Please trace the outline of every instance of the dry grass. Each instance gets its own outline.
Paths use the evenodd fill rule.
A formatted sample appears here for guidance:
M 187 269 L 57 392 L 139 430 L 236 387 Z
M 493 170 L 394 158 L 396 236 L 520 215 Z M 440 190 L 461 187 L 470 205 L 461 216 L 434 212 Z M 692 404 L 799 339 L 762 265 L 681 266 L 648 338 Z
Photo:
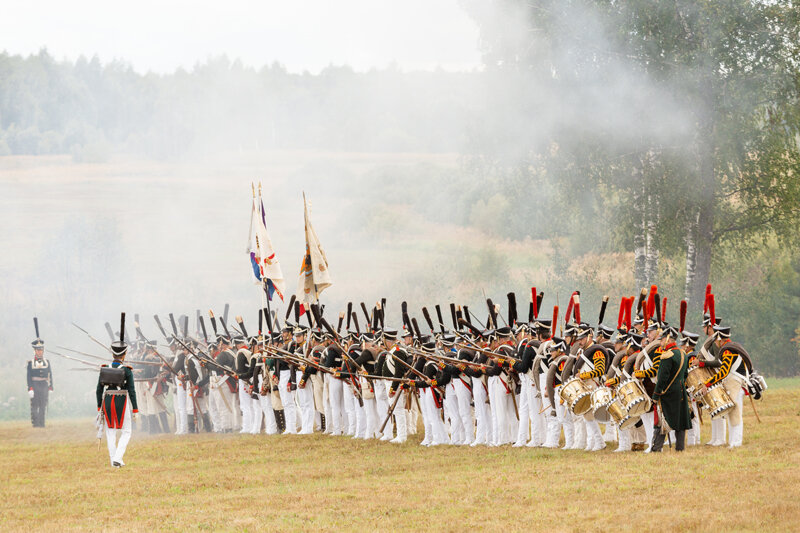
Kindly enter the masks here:
M 773 389 L 759 406 L 762 424 L 757 424 L 748 405 L 744 447 L 735 451 L 699 446 L 679 455 L 670 451 L 659 455 L 570 452 L 538 449 L 438 447 L 430 450 L 411 443 L 400 446 L 319 435 L 280 437 L 224 435 L 148 438 L 135 434 L 126 457 L 128 466 L 118 471 L 109 467 L 104 443 L 98 452 L 90 421 L 57 421 L 37 431 L 20 422 L 0 424 L 0 470 L 2 530 L 248 530 L 435 530 L 462 531 L 472 528 L 495 530 L 636 530 L 777 531 L 796 530 L 800 511 L 799 387 Z

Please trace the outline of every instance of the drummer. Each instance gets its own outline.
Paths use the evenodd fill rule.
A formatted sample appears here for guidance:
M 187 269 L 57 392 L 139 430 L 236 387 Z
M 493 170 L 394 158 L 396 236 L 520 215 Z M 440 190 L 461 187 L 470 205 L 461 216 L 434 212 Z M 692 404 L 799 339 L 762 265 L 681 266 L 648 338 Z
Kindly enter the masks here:
M 742 408 L 744 393 L 743 385 L 746 379 L 747 369 L 738 347 L 732 344 L 730 339 L 731 327 L 714 326 L 714 331 L 718 337 L 715 343 L 720 352 L 721 365 L 715 374 L 709 378 L 699 392 L 700 396 L 706 394 L 709 388 L 721 383 L 723 387 L 734 402 L 734 407 L 726 415 L 729 427 L 729 448 L 742 446 L 743 436 Z M 703 361 L 698 366 L 707 366 Z
M 627 340 L 625 344 L 626 352 L 620 360 L 617 367 L 612 367 L 611 371 L 615 374 L 604 382 L 607 387 L 615 388 L 620 382 L 620 376 L 622 375 L 625 364 L 630 357 L 636 357 L 640 351 L 643 338 L 640 334 L 635 331 L 631 331 L 627 336 Z M 635 430 L 631 428 L 621 429 L 619 431 L 618 447 L 614 452 L 624 452 L 632 450 L 633 436 L 633 431 L 638 431 L 641 427 Z
M 681 333 L 680 344 L 680 349 L 686 353 L 690 370 L 696 363 L 698 354 L 696 350 L 696 346 L 699 339 L 699 335 L 685 330 Z M 699 411 L 697 402 L 690 398 L 691 419 L 692 427 L 687 432 L 686 446 L 700 445 L 700 428 Z
M 578 363 L 582 361 L 585 365 L 585 370 L 578 375 L 579 379 L 586 381 L 591 380 L 592 384 L 597 383 L 593 380 L 600 378 L 605 373 L 606 363 L 606 353 L 602 345 L 594 342 L 592 328 L 587 324 L 582 327 L 578 334 L 578 341 L 582 349 Z M 590 411 L 584 415 L 584 422 L 586 429 L 586 451 L 597 451 L 602 450 L 606 446 L 598 423 L 595 419 L 592 412 Z
M 719 417 L 711 420 L 711 438 L 707 445 L 714 446 L 720 446 L 725 444 L 726 438 L 726 417 Z M 707 352 L 702 350 L 698 355 L 698 359 L 703 361 L 703 367 L 717 368 L 721 365 L 719 349 L 715 342 L 707 346 Z M 716 314 L 713 321 L 709 313 L 705 313 L 703 316 L 702 326 L 704 334 L 709 338 L 716 339 L 716 335 L 714 331 L 714 326 L 721 326 L 722 318 Z
M 634 378 L 641 379 L 648 393 L 651 390 L 650 385 L 646 385 L 644 382 L 649 379 L 652 384 L 654 384 L 660 363 L 660 357 L 663 350 L 660 345 L 653 348 L 651 353 L 647 351 L 647 345 L 655 341 L 661 335 L 663 335 L 662 328 L 667 325 L 653 321 L 647 329 L 647 342 L 643 350 L 643 353 L 645 357 L 642 363 L 642 367 L 634 372 Z M 653 442 L 655 426 L 655 417 L 654 406 L 650 410 L 642 415 L 642 420 L 646 434 L 646 439 L 647 447 L 645 451 L 648 454 Z

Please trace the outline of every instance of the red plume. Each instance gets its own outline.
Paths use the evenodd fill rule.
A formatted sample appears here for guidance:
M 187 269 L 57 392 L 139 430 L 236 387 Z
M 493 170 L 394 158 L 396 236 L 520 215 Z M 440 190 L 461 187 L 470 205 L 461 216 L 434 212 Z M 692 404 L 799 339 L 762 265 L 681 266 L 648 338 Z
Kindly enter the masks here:
M 710 324 L 712 327 L 716 324 L 715 303 L 715 299 L 713 293 L 709 295 L 709 302 L 710 320 Z
M 618 317 L 617 330 L 621 328 L 626 313 L 627 299 L 626 297 L 622 297 L 620 305 L 620 309 Z
M 667 297 L 665 295 L 662 301 L 662 310 L 661 314 L 662 322 L 666 322 L 667 301 Z
M 553 309 L 553 315 L 551 327 L 551 338 L 555 337 L 556 329 L 558 321 L 559 309 L 558 305 L 556 305 Z
M 680 303 L 680 331 L 683 332 L 685 327 L 685 323 L 687 312 L 688 305 L 686 300 L 682 300 Z
M 708 312 L 709 302 L 709 298 L 711 294 L 711 289 L 712 287 L 710 283 L 706 286 L 704 301 L 703 313 L 704 313 Z
M 635 301 L 635 297 L 630 297 L 627 301 L 627 307 L 625 315 L 625 319 L 628 332 L 632 329 L 632 309 Z
M 574 304 L 573 311 L 575 320 L 577 323 L 581 323 L 580 304 L 580 297 L 578 293 L 576 292 L 573 297 L 575 303 Z
M 572 293 L 569 300 L 568 305 L 565 316 L 565 323 L 569 323 L 571 314 L 572 314 L 574 294 L 575 295 L 577 293 Z
M 536 287 L 532 287 L 531 291 L 532 295 L 533 313 L 534 318 L 538 317 L 537 296 L 537 292 Z
M 646 316 L 650 317 L 654 316 L 655 312 L 655 295 L 657 292 L 657 285 L 651 285 L 650 292 L 648 296 L 646 308 Z

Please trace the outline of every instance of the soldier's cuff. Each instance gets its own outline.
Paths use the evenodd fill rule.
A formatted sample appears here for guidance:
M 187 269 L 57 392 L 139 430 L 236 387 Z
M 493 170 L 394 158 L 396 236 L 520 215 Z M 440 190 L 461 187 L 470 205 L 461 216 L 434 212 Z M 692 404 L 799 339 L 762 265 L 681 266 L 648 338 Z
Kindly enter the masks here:
M 138 413 L 138 409 L 133 409 L 132 413 L 133 412 L 134 413 Z

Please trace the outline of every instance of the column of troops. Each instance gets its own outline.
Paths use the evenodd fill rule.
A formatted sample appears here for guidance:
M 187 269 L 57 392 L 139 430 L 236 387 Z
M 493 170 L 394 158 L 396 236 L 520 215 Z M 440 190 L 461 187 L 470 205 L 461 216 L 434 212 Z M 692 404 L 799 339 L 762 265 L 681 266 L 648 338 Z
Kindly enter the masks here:
M 140 412 L 151 432 L 169 431 L 166 396 L 172 390 L 177 434 L 204 431 L 279 434 L 309 434 L 313 432 L 402 443 L 422 425 L 422 445 L 523 446 L 597 451 L 616 441 L 616 451 L 660 451 L 666 440 L 678 450 L 700 443 L 700 427 L 705 417 L 711 422 L 711 445 L 741 446 L 743 441 L 742 409 L 745 394 L 759 400 L 766 384 L 754 369 L 747 350 L 731 339 L 732 332 L 715 313 L 712 294 L 707 293 L 702 329 L 707 338 L 698 349 L 699 335 L 685 328 L 686 304 L 682 301 L 680 325 L 666 322 L 666 303 L 653 288 L 640 294 L 637 309 L 633 313 L 634 298 L 622 298 L 616 329 L 602 323 L 608 298 L 603 302 L 597 326 L 581 321 L 579 293 L 572 293 L 563 324 L 555 307 L 551 319 L 539 315 L 543 294 L 534 291 L 527 320 L 518 320 L 514 295 L 510 292 L 507 321 L 489 299 L 489 315 L 483 324 L 467 308 L 451 305 L 452 327 L 445 327 L 438 305 L 436 324 L 427 309 L 422 309 L 431 333 L 424 334 L 402 305 L 403 328 L 386 327 L 381 303 L 369 313 L 362 303 L 366 328 L 361 329 L 352 306 L 339 315 L 338 327 L 332 328 L 317 305 L 308 310 L 308 325 L 302 325 L 297 303 L 288 307 L 295 310 L 295 320 L 281 327 L 270 319 L 269 332 L 261 333 L 265 312 L 259 312 L 259 333 L 249 337 L 239 316 L 237 332 L 217 331 L 213 337 L 180 335 L 175 327 L 166 337 L 171 354 L 162 357 L 154 340 L 134 343 L 132 353 L 141 363 L 133 363 Z

